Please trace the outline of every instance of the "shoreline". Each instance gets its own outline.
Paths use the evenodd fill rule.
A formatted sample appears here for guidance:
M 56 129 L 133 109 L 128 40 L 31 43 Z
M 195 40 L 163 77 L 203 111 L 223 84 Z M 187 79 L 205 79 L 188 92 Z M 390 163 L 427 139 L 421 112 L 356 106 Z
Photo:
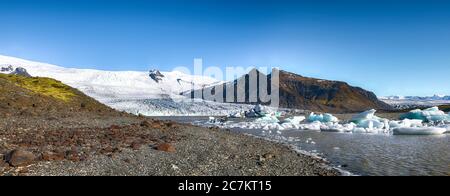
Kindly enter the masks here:
M 342 169 L 335 165 L 332 165 L 326 158 L 314 153 L 313 153 L 303 150 L 299 147 L 289 143 L 285 141 L 267 138 L 268 137 L 259 136 L 251 134 L 245 133 L 241 133 L 244 135 L 251 137 L 253 137 L 271 142 L 277 144 L 283 145 L 288 147 L 293 151 L 299 154 L 304 154 L 302 155 L 308 156 L 314 159 L 318 159 L 324 162 L 322 166 L 326 169 L 338 170 L 337 171 L 341 174 L 338 176 L 358 176 L 358 175 L 346 170 Z

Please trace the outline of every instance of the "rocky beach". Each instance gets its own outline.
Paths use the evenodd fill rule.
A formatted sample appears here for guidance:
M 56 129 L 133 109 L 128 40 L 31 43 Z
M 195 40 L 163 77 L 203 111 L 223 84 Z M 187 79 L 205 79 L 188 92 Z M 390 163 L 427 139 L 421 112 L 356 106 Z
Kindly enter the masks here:
M 0 165 L 0 175 L 18 175 L 59 176 L 88 175 L 127 176 L 131 175 L 172 176 L 275 176 L 283 175 L 294 176 L 330 176 L 339 175 L 338 171 L 329 168 L 323 160 L 298 153 L 285 146 L 260 139 L 214 128 L 204 128 L 167 121 L 154 120 L 143 117 L 136 117 L 123 114 L 115 117 L 95 116 L 86 115 L 73 118 L 59 119 L 16 117 L 9 117 L 0 124 L 0 149 L 3 159 Z

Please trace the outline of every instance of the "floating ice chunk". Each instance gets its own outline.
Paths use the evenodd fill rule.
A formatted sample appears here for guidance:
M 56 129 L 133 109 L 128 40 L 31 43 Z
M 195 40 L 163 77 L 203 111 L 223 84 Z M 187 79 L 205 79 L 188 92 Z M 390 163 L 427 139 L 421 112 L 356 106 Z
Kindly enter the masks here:
M 355 129 L 356 125 L 357 124 L 351 123 L 346 124 L 342 124 L 334 123 L 336 124 L 328 125 L 322 125 L 321 127 L 321 131 L 324 132 L 351 132 Z
M 352 132 L 355 133 L 367 133 L 366 129 L 365 128 L 355 127 Z
M 235 113 L 228 115 L 229 118 L 244 118 L 245 116 L 246 115 L 242 112 L 239 112 Z
M 295 125 L 299 125 L 300 123 L 306 119 L 305 116 L 294 116 L 294 117 L 286 119 L 285 118 L 285 123 L 291 123 Z
M 446 130 L 445 134 L 446 133 L 450 133 L 450 125 L 445 125 L 441 128 L 445 128 Z
M 403 119 L 405 120 L 397 121 L 390 121 L 389 124 L 391 128 L 409 127 L 422 127 L 423 125 L 423 120 L 411 119 L 413 120 L 407 119 Z
M 255 122 L 258 123 L 278 123 L 280 122 L 278 118 L 275 116 L 274 116 L 269 115 L 265 116 L 261 118 L 256 119 Z
M 315 114 L 313 111 L 308 118 L 308 121 L 311 122 L 317 121 L 322 122 L 339 122 L 338 118 L 332 115 L 327 113 L 323 114 Z
M 365 130 L 364 131 L 361 129 L 357 129 L 352 132 L 365 132 L 371 133 L 380 132 L 385 132 L 390 129 L 390 127 L 389 120 L 380 118 L 380 117 L 375 116 L 376 110 L 372 109 L 356 115 L 352 117 L 351 122 L 355 123 L 358 128 L 362 128 Z
M 393 134 L 396 135 L 438 135 L 443 134 L 448 130 L 444 128 L 432 127 L 399 127 L 401 128 L 397 128 L 393 129 Z
M 422 120 L 425 122 L 434 122 L 441 121 L 450 122 L 450 115 L 438 109 L 440 108 L 436 107 L 433 107 L 431 108 L 430 108 L 423 110 L 418 109 L 410 111 L 410 112 L 405 114 L 401 116 L 401 119 L 415 119 Z
M 358 123 L 357 126 L 359 127 L 371 129 L 384 129 L 386 124 L 385 123 L 380 121 L 381 120 L 372 119 L 368 119 L 370 120 L 364 120 Z
M 352 117 L 351 122 L 358 124 L 363 121 L 368 120 L 380 119 L 379 117 L 375 116 L 376 110 L 374 109 L 372 109 L 356 115 Z
M 321 126 L 324 124 L 320 123 L 322 122 L 317 121 L 307 124 L 301 124 L 299 128 L 299 129 L 304 130 L 308 130 L 319 131 L 321 130 Z
M 284 129 L 280 124 L 276 123 L 271 123 L 263 125 L 262 129 L 267 130 L 284 130 Z

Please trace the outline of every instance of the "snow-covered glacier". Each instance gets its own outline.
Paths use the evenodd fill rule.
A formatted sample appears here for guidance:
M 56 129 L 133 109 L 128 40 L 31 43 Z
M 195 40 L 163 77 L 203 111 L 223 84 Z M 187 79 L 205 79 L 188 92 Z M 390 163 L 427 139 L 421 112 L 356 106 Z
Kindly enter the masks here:
M 111 107 L 119 110 L 137 114 L 141 114 L 151 116 L 186 115 L 206 116 L 213 115 L 223 115 L 248 109 L 249 106 L 241 105 L 187 100 L 185 96 L 180 95 L 181 93 L 206 87 L 212 85 L 216 85 L 222 82 L 210 77 L 190 75 L 178 71 L 168 72 L 159 72 L 159 77 L 157 81 L 150 77 L 149 72 L 139 71 L 107 71 L 88 69 L 83 69 L 67 68 L 60 66 L 32 61 L 0 55 L 0 68 L 5 68 L 5 70 L 15 69 L 20 67 L 25 68 L 30 75 L 35 76 L 53 78 L 73 87 L 78 89 L 86 94 Z M 217 113 L 220 110 L 223 114 Z

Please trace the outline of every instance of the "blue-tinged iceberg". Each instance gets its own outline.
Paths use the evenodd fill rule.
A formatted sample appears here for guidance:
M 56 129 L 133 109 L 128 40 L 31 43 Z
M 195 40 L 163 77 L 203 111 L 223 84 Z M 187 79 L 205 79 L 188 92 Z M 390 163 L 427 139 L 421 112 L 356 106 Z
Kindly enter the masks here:
M 450 122 L 450 115 L 449 115 L 442 111 L 437 107 L 434 107 L 423 110 L 421 110 L 419 109 L 413 110 L 401 116 L 401 119 L 413 119 L 422 120 L 425 122 Z
M 332 115 L 327 113 L 323 114 L 316 114 L 313 112 L 309 115 L 308 120 L 309 122 L 313 122 L 318 121 L 323 123 L 334 122 L 339 122 L 339 119 L 336 117 Z

